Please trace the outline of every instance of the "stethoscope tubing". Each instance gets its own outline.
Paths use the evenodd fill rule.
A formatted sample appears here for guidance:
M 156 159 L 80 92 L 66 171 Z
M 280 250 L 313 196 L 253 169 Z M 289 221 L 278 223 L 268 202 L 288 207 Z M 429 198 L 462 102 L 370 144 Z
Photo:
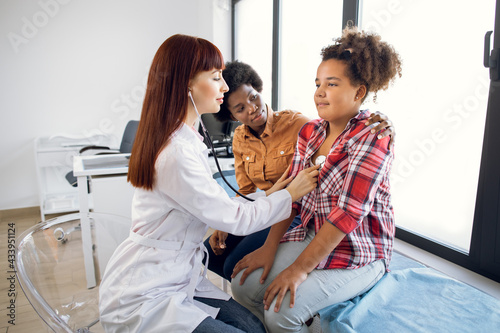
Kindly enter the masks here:
M 200 123 L 202 127 L 202 133 L 206 141 L 208 142 L 212 152 L 212 154 L 214 158 L 216 166 L 223 180 L 228 186 L 230 189 L 243 198 L 249 201 L 254 201 L 254 199 L 252 199 L 242 194 L 231 185 L 224 175 L 219 164 L 216 153 L 214 148 L 213 143 L 208 132 L 205 127 L 200 115 L 195 104 L 192 96 L 190 91 L 188 91 L 188 94 L 194 107 L 195 111 L 196 112 Z

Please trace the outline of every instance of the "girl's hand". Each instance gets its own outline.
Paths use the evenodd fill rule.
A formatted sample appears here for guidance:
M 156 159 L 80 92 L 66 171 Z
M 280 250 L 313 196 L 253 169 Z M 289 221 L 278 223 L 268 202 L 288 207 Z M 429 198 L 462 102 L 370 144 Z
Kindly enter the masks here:
M 220 255 L 224 252 L 226 247 L 225 242 L 226 239 L 228 235 L 228 233 L 217 230 L 210 236 L 209 243 L 215 255 Z
M 365 123 L 366 127 L 373 124 L 378 122 L 380 123 L 371 130 L 372 133 L 381 132 L 377 135 L 379 139 L 383 138 L 389 135 L 391 136 L 389 147 L 393 146 L 395 141 L 395 137 L 396 133 L 391 120 L 385 115 L 377 111 L 377 112 L 371 114 Z
M 235 266 L 232 273 L 231 278 L 233 278 L 241 271 L 246 268 L 242 275 L 240 279 L 240 285 L 242 285 L 246 279 L 248 275 L 254 271 L 259 268 L 263 268 L 263 272 L 261 276 L 260 282 L 262 285 L 265 281 L 274 262 L 275 251 L 267 247 L 263 246 L 258 249 L 248 254 L 239 261 Z
M 296 291 L 300 284 L 306 280 L 308 273 L 292 265 L 287 268 L 280 273 L 267 288 L 263 299 L 264 305 L 264 310 L 269 310 L 270 307 L 275 297 L 277 298 L 274 310 L 275 312 L 279 312 L 283 300 L 287 292 L 290 291 L 290 308 L 294 307 Z

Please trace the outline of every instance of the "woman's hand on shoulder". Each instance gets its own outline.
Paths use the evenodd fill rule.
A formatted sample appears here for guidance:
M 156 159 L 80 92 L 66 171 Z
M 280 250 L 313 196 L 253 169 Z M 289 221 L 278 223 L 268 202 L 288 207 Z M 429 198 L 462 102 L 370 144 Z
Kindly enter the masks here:
M 390 135 L 391 136 L 389 146 L 391 148 L 394 143 L 396 134 L 395 129 L 391 120 L 384 114 L 377 111 L 377 112 L 371 114 L 365 123 L 366 126 L 368 126 L 378 122 L 379 124 L 374 127 L 371 131 L 373 133 L 380 132 L 377 137 L 380 139 Z

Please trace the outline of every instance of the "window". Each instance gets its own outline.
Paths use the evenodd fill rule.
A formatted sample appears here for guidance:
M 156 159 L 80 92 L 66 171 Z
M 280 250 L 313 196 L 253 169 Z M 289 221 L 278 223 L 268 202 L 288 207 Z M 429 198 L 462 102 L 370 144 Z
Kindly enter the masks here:
M 333 39 L 338 38 L 342 23 L 342 1 L 320 0 L 314 1 L 306 6 L 302 0 L 288 0 L 282 2 L 281 46 L 279 92 L 279 110 L 288 109 L 296 110 L 313 119 L 318 117 L 313 98 L 316 89 L 315 84 L 316 71 L 321 60 L 320 53 L 322 48 L 333 43 Z
M 295 0 L 275 1 L 267 1 L 264 18 L 260 47 L 266 50 L 264 58 L 257 55 L 240 59 L 258 68 L 256 64 L 265 63 L 275 68 L 259 70 L 267 87 L 271 76 L 273 89 L 280 96 L 273 96 L 274 109 L 291 108 L 302 112 L 313 119 L 317 117 L 313 103 L 314 79 L 321 49 L 338 36 L 348 19 L 363 29 L 379 32 L 383 39 L 393 45 L 403 58 L 403 76 L 386 92 L 379 92 L 377 104 L 365 103 L 368 108 L 381 111 L 389 116 L 397 128 L 396 157 L 393 167 L 393 199 L 398 230 L 397 237 L 437 255 L 500 282 L 500 220 L 498 208 L 500 204 L 500 150 L 500 112 L 500 81 L 490 81 L 489 70 L 483 66 L 484 36 L 487 31 L 491 31 L 500 19 L 500 0 L 480 0 L 458 6 L 451 0 L 433 1 L 429 0 L 413 1 L 384 0 L 374 1 L 344 0 L 314 0 L 306 5 Z M 256 47 L 252 40 L 243 40 L 236 34 L 235 48 Z M 495 37 L 492 54 L 500 54 L 500 30 Z M 235 10 L 235 21 L 243 22 L 249 13 Z M 271 52 L 273 43 L 280 46 L 279 52 Z M 249 0 L 233 1 L 235 8 Z M 270 76 L 273 70 L 280 75 Z M 268 21 L 273 10 L 272 23 Z M 274 59 L 267 58 L 272 53 Z
M 363 30 L 376 31 L 398 51 L 403 60 L 403 76 L 386 92 L 379 93 L 378 103 L 370 105 L 370 110 L 380 108 L 396 123 L 397 133 L 396 156 L 391 178 L 394 207 L 398 226 L 405 229 L 468 253 L 470 244 L 478 180 L 489 87 L 488 71 L 483 65 L 483 44 L 485 32 L 494 28 L 494 2 L 490 0 L 479 0 L 454 7 L 454 0 L 406 2 L 396 2 L 392 0 L 362 2 L 360 26 Z M 439 22 L 439 25 L 421 23 L 424 16 L 426 22 Z M 454 15 L 445 15 L 452 7 Z
M 234 56 L 233 60 L 238 60 L 247 63 L 255 69 L 264 82 L 263 93 L 264 100 L 270 102 L 272 97 L 272 48 L 273 10 L 273 2 L 268 0 L 241 0 L 234 3 Z

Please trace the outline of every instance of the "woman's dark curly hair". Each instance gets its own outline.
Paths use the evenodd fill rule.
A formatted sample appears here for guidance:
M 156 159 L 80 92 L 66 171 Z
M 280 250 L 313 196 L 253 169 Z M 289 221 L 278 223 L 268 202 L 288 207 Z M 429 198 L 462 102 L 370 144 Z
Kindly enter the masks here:
M 229 91 L 225 94 L 223 103 L 220 108 L 220 111 L 214 115 L 216 119 L 222 122 L 232 120 L 231 113 L 228 108 L 228 99 L 232 92 L 234 92 L 241 86 L 245 84 L 251 85 L 257 92 L 261 93 L 263 88 L 263 84 L 262 80 L 255 70 L 249 65 L 237 60 L 225 63 L 225 68 L 222 73 L 224 79 L 229 87 Z
M 377 34 L 360 31 L 355 27 L 346 27 L 343 31 L 342 37 L 335 40 L 335 44 L 323 48 L 321 52 L 322 61 L 333 59 L 342 60 L 347 64 L 346 75 L 350 80 L 352 85 L 366 85 L 367 91 L 361 102 L 364 101 L 369 92 L 374 92 L 373 100 L 376 101 L 377 91 L 382 90 L 386 90 L 395 79 L 396 74 L 401 78 L 402 68 L 402 62 L 398 54 L 391 45 L 385 42 L 381 41 L 381 37 Z

